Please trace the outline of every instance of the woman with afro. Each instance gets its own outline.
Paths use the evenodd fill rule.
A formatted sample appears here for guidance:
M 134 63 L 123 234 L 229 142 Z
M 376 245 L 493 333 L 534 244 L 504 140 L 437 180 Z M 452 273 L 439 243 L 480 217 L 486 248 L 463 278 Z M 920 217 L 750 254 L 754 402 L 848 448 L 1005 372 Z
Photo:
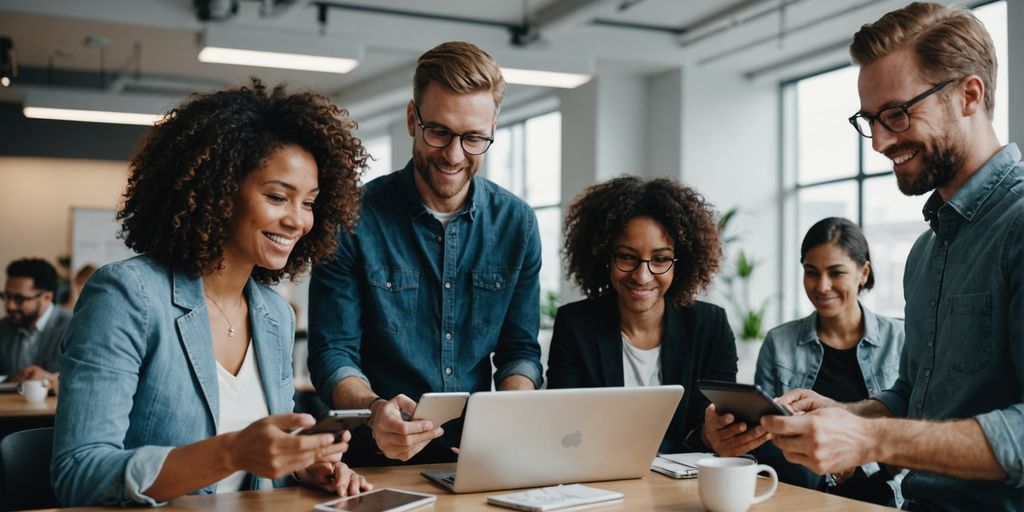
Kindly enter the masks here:
M 665 453 L 713 451 L 721 455 L 738 455 L 763 443 L 765 433 L 717 413 L 696 387 L 697 379 L 736 381 L 737 359 L 734 338 L 723 308 L 697 300 L 696 295 L 710 284 L 719 267 L 722 252 L 715 211 L 696 191 L 665 178 L 647 180 L 626 176 L 591 186 L 571 206 L 565 222 L 565 256 L 568 276 L 573 279 L 587 298 L 558 309 L 551 345 L 547 377 L 549 388 L 626 386 L 630 387 L 681 384 L 686 391 L 658 452 Z
M 100 268 L 85 285 L 64 340 L 61 397 L 56 419 L 51 481 L 62 506 L 160 504 L 181 495 L 258 489 L 301 482 L 344 495 L 370 489 L 369 483 L 340 463 L 349 435 L 289 435 L 315 422 L 309 415 L 293 414 L 292 348 L 296 322 L 291 307 L 268 286 L 297 276 L 332 255 L 340 229 L 351 230 L 358 214 L 358 182 L 367 156 L 345 112 L 317 93 L 288 94 L 282 86 L 269 89 L 255 79 L 249 86 L 192 97 L 155 125 L 130 163 L 130 177 L 118 215 L 126 245 L 141 255 Z

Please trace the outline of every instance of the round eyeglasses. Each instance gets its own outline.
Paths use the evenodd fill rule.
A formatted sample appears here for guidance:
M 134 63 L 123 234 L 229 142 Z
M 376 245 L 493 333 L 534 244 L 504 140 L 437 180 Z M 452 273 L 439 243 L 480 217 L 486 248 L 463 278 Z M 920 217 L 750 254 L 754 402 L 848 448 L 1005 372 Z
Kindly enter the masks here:
M 423 122 L 417 104 L 413 108 L 417 124 L 421 129 L 423 141 L 429 146 L 436 148 L 445 148 L 452 142 L 455 137 L 459 138 L 462 149 L 466 154 L 473 155 L 479 155 L 485 153 L 494 141 L 493 138 L 478 134 L 464 133 L 457 133 L 444 127 L 431 124 L 427 124 Z
M 884 128 L 893 133 L 901 133 L 910 129 L 910 114 L 908 109 L 956 80 L 952 78 L 933 87 L 904 103 L 883 109 L 873 115 L 861 111 L 847 119 L 860 135 L 866 138 L 872 138 L 872 123 L 877 120 Z
M 631 255 L 612 253 L 611 258 L 615 266 L 619 271 L 629 273 L 634 271 L 639 267 L 641 263 L 646 263 L 649 272 L 653 275 L 659 275 L 667 273 L 678 259 L 664 256 L 657 256 L 650 259 L 641 259 Z

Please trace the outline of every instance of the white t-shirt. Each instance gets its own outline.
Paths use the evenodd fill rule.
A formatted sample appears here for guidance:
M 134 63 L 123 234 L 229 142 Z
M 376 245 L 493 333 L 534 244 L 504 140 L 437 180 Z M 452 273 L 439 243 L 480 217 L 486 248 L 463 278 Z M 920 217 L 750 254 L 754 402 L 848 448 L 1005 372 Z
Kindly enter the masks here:
M 250 340 L 243 362 L 236 376 L 217 363 L 217 369 L 220 409 L 220 419 L 217 431 L 217 435 L 243 429 L 252 423 L 269 415 L 269 409 L 262 384 L 252 341 Z M 246 471 L 237 471 L 217 483 L 216 493 L 234 492 L 239 491 L 245 479 Z
M 450 221 L 459 211 L 454 212 L 444 213 L 438 212 L 433 210 L 428 207 L 424 206 L 428 213 L 434 217 L 442 224 L 442 228 L 446 229 L 447 225 Z
M 662 381 L 660 359 L 660 345 L 648 350 L 640 349 L 632 345 L 624 333 L 622 339 L 624 387 L 641 387 L 661 385 Z

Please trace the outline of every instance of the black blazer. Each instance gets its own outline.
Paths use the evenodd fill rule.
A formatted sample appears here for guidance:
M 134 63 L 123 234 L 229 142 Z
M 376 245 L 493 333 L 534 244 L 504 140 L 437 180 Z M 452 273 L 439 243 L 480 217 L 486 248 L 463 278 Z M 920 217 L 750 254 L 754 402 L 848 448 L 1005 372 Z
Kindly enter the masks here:
M 724 310 L 717 306 L 699 301 L 690 306 L 681 308 L 666 304 L 661 352 L 662 384 L 681 384 L 686 389 L 659 450 L 663 453 L 712 451 L 700 442 L 700 435 L 688 435 L 703 423 L 705 409 L 710 403 L 696 387 L 697 379 L 709 379 L 736 382 L 737 360 L 735 341 Z M 560 307 L 556 317 L 548 362 L 547 381 L 549 388 L 620 387 L 624 385 L 621 324 L 615 294 L 596 299 L 587 299 Z

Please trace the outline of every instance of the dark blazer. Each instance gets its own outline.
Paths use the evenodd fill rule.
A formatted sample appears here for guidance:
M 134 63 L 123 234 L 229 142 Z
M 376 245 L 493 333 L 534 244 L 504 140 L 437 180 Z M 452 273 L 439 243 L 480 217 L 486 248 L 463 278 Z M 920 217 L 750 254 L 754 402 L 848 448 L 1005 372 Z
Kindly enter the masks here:
M 700 442 L 700 435 L 687 436 L 703 423 L 704 411 L 710 403 L 696 387 L 697 379 L 709 379 L 736 382 L 737 358 L 734 337 L 723 308 L 699 301 L 682 309 L 667 303 L 661 349 L 662 384 L 681 384 L 685 391 L 659 450 L 664 453 L 711 450 Z M 548 363 L 547 380 L 548 388 L 620 387 L 624 385 L 621 324 L 615 294 L 596 299 L 588 299 L 563 306 L 557 312 Z

